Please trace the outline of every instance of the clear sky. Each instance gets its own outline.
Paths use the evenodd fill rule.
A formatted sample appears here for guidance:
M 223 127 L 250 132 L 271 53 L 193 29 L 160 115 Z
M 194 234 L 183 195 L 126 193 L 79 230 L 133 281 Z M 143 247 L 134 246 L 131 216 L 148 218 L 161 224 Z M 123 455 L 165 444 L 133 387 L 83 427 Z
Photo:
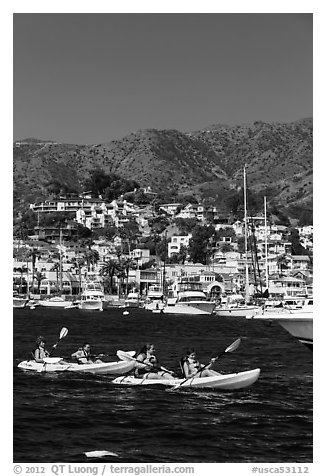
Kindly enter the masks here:
M 237 14 L 210 13 L 206 14 L 148 14 L 135 13 L 117 14 L 112 13 L 84 14 L 47 14 L 19 13 L 14 15 L 14 140 L 32 137 L 72 143 L 87 144 L 109 142 L 139 129 L 152 128 L 164 129 L 173 128 L 183 131 L 197 130 L 215 123 L 234 124 L 250 123 L 256 120 L 288 122 L 313 115 L 313 35 L 312 14 L 289 13 Z

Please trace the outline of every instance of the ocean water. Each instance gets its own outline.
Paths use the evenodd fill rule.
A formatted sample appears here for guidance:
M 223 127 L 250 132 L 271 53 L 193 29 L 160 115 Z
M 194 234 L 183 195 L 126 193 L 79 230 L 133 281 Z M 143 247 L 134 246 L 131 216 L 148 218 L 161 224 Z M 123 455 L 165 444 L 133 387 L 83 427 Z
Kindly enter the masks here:
M 212 316 L 171 316 L 155 314 L 139 309 L 130 309 L 128 317 L 122 314 L 123 309 L 110 309 L 100 312 L 39 308 L 33 309 L 14 309 L 13 401 L 14 409 L 13 417 L 14 437 L 13 446 L 14 462 L 89 462 L 84 453 L 89 451 L 106 450 L 117 454 L 92 461 L 130 462 L 189 463 L 269 463 L 276 462 L 311 463 L 313 459 L 313 397 L 312 352 L 287 333 L 279 325 L 237 318 L 220 318 Z M 90 341 L 94 353 L 115 354 L 117 350 L 137 350 L 146 342 L 154 342 L 160 363 L 178 373 L 178 360 L 186 347 L 195 347 L 201 362 L 206 363 L 233 342 L 236 338 L 241 337 L 241 344 L 235 352 L 226 354 L 216 364 L 216 370 L 226 373 L 261 367 L 260 379 L 248 389 L 231 391 L 181 390 L 172 393 L 161 387 L 125 387 L 112 384 L 112 377 L 66 373 L 58 374 L 25 372 L 17 368 L 18 362 L 29 358 L 36 336 L 46 336 L 48 349 L 57 341 L 62 327 L 67 327 L 70 333 L 61 341 L 54 355 L 68 356 L 85 341 Z

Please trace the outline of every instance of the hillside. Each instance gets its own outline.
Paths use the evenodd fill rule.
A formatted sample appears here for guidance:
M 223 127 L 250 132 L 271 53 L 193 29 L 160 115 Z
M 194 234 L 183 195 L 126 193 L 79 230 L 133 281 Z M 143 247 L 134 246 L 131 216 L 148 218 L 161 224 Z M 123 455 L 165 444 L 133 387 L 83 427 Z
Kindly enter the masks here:
M 313 125 L 311 118 L 289 123 L 271 123 L 255 122 L 254 124 L 237 126 L 213 125 L 199 131 L 184 133 L 174 130 L 160 130 L 150 129 L 134 132 L 120 139 L 106 143 L 89 146 L 65 144 L 29 139 L 14 144 L 14 207 L 20 206 L 29 202 L 50 197 L 48 193 L 68 190 L 78 192 L 83 190 L 90 171 L 99 166 L 107 173 L 113 172 L 124 178 L 136 180 L 141 186 L 151 186 L 153 190 L 171 199 L 177 195 L 195 194 L 198 199 L 211 197 L 218 203 L 224 203 L 224 199 L 242 183 L 243 166 L 246 164 L 248 187 L 256 191 L 265 191 L 270 202 L 288 210 L 294 207 L 312 210 L 312 169 L 313 147 L 312 143 Z

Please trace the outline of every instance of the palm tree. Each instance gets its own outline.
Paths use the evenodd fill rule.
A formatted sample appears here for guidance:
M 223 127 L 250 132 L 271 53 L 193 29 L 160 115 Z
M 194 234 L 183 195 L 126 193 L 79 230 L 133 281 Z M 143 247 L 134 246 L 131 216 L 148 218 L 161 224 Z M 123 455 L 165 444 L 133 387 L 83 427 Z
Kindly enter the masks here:
M 22 294 L 22 287 L 24 279 L 23 275 L 27 273 L 28 269 L 24 266 L 21 267 L 15 268 L 14 267 L 14 272 L 19 272 L 20 274 L 19 290 L 19 294 Z
M 277 264 L 279 268 L 280 272 L 280 275 L 284 274 L 282 273 L 283 269 L 287 269 L 288 267 L 288 260 L 285 254 L 282 254 L 277 257 Z
M 90 270 L 90 266 L 91 264 L 93 268 L 95 264 L 99 259 L 99 255 L 98 251 L 94 250 L 88 250 L 86 251 L 85 252 L 85 259 L 87 263 L 87 267 L 89 272 Z
M 46 276 L 42 273 L 38 271 L 37 271 L 35 275 L 35 278 L 37 282 L 37 293 L 40 294 L 40 287 L 42 280 L 46 279 Z
M 74 267 L 74 268 L 78 270 L 79 282 L 79 294 L 81 291 L 82 285 L 81 280 L 82 282 L 81 275 L 81 269 L 82 267 L 85 263 L 85 258 L 79 257 L 75 258 L 73 258 L 72 263 Z
M 33 248 L 30 252 L 29 250 L 28 257 L 32 257 L 32 289 L 33 291 L 34 281 L 34 277 L 35 269 L 36 259 L 39 258 L 40 254 L 37 249 Z
M 119 274 L 120 270 L 121 269 L 118 261 L 113 259 L 110 259 L 104 263 L 101 267 L 100 271 L 100 275 L 105 277 L 109 277 L 109 292 L 113 294 L 113 282 L 114 276 Z
M 56 271 L 56 287 L 58 293 L 59 291 L 59 276 L 60 264 L 61 263 L 57 262 L 51 267 L 50 271 Z
M 129 274 L 129 270 L 132 269 L 136 269 L 137 265 L 137 263 L 132 259 L 128 257 L 123 259 L 122 259 L 120 263 L 121 271 L 121 276 L 123 279 L 126 278 L 126 282 L 125 293 L 128 294 L 128 288 Z

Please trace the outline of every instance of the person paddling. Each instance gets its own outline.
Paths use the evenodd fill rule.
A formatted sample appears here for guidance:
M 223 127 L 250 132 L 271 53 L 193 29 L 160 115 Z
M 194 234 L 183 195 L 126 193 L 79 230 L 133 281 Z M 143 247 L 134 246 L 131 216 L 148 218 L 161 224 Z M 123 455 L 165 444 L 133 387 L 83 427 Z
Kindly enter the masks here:
M 149 343 L 144 345 L 138 354 L 136 360 L 141 363 L 136 363 L 135 372 L 135 376 L 140 378 L 153 379 L 173 379 L 173 373 L 165 370 L 165 369 L 159 366 L 155 348 L 153 344 Z M 142 364 L 147 364 L 145 366 Z
M 196 375 L 196 377 L 207 377 L 216 376 L 221 374 L 213 370 L 211 370 L 211 366 L 214 364 L 217 359 L 212 357 L 211 362 L 208 366 L 205 366 L 198 361 L 196 353 L 194 349 L 188 349 L 186 352 L 186 356 L 182 358 L 182 370 L 186 378 L 192 377 Z M 199 369 L 206 367 L 202 371 Z
M 50 353 L 45 349 L 45 346 L 46 342 L 43 336 L 39 336 L 36 340 L 36 345 L 37 345 L 36 349 L 33 350 L 33 355 L 36 362 L 42 363 L 45 361 L 43 360 L 45 357 L 49 357 Z
M 102 362 L 99 358 L 98 360 L 95 356 L 95 362 L 91 352 L 91 346 L 90 344 L 86 342 L 78 349 L 75 353 L 71 354 L 71 357 L 76 359 L 80 364 L 94 363 L 100 363 Z

